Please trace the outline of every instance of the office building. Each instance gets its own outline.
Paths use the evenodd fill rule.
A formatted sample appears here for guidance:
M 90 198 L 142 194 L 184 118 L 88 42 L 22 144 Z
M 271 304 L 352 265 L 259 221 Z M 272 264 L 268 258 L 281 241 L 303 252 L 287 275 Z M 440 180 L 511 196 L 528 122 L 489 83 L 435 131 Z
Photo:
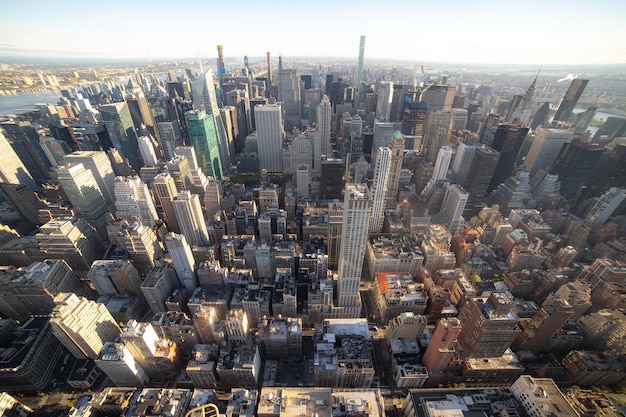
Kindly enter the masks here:
M 39 228 L 39 232 L 35 235 L 41 252 L 46 257 L 52 259 L 64 259 L 68 264 L 72 270 L 82 277 L 85 277 L 87 272 L 90 268 L 93 261 L 101 256 L 104 250 L 101 240 L 93 229 L 82 219 L 68 218 L 61 218 L 50 221 Z
M 595 204 L 587 214 L 586 219 L 593 222 L 590 227 L 592 231 L 596 230 L 606 223 L 613 214 L 622 203 L 626 197 L 626 189 L 622 188 L 612 187 L 596 200 Z
M 458 338 L 461 331 L 461 322 L 455 318 L 449 319 L 440 319 L 435 329 L 435 331 L 424 354 L 422 362 L 426 367 L 431 375 L 444 372 L 455 354 L 458 354 L 457 350 Z
M 70 293 L 59 293 L 55 298 L 56 306 L 52 313 L 51 324 L 53 333 L 72 355 L 78 359 L 96 359 L 106 342 L 112 341 L 120 335 L 120 330 L 115 320 L 104 305 Z
M 165 313 L 168 309 L 165 303 L 168 298 L 176 288 L 180 286 L 176 271 L 169 263 L 163 265 L 155 266 L 148 274 L 141 285 L 141 289 L 144 296 L 154 314 Z
M 195 110 L 202 110 L 213 119 L 213 128 L 215 132 L 219 154 L 219 160 L 221 164 L 222 172 L 226 172 L 230 170 L 231 162 L 231 157 L 228 146 L 228 137 L 218 105 L 213 78 L 212 70 L 210 69 L 205 72 L 200 68 L 201 74 L 192 82 L 192 99 Z M 211 122 L 206 122 L 209 126 Z
M 144 276 L 149 273 L 158 261 L 162 259 L 163 254 L 162 245 L 158 239 L 155 230 L 148 226 L 144 225 L 139 221 L 135 221 L 131 223 L 123 219 L 118 219 L 107 227 L 110 242 L 119 246 L 127 252 L 131 259 L 134 267 Z
M 2 132 L 0 130 L 0 180 L 5 183 L 15 185 L 24 185 L 34 192 L 37 188 L 35 181 L 20 158 L 19 158 Z
M 119 102 L 100 106 L 99 109 L 101 115 L 113 146 L 120 152 L 123 157 L 137 173 L 142 166 L 143 162 L 139 150 L 136 132 L 128 106 L 125 102 Z
M 561 391 L 556 384 L 551 378 L 535 378 L 529 375 L 522 375 L 511 385 L 510 389 L 514 396 L 522 405 L 525 410 L 530 416 L 545 417 L 578 417 L 580 415 L 569 402 L 567 398 Z
M 366 38 L 363 34 L 360 38 L 359 48 L 358 65 L 357 75 L 355 87 L 359 90 L 361 82 L 363 79 L 363 72 L 364 58 L 365 40 Z
M 152 183 L 152 189 L 156 204 L 161 210 L 161 217 L 167 225 L 169 230 L 175 233 L 180 233 L 180 227 L 173 209 L 171 201 L 175 198 L 178 193 L 174 179 L 169 173 L 158 173 L 155 177 Z
M 169 233 L 165 238 L 165 244 L 178 278 L 181 285 L 186 288 L 189 294 L 192 294 L 197 286 L 197 273 L 196 266 L 190 246 L 187 242 L 185 236 L 181 234 Z
M 567 122 L 570 118 L 585 88 L 589 81 L 585 79 L 573 79 L 562 100 L 553 119 L 553 122 Z
M 448 229 L 452 235 L 459 233 L 464 229 L 465 221 L 462 216 L 470 194 L 457 184 L 449 184 L 445 186 L 445 191 L 441 210 L 439 214 L 439 219 Z
M 132 223 L 138 218 L 142 224 L 152 227 L 156 225 L 159 219 L 153 198 L 147 186 L 137 175 L 133 177 L 115 177 L 115 198 L 116 216 L 127 220 Z
M 40 138 L 37 132 L 33 127 L 30 122 L 26 121 L 13 122 L 13 121 L 0 122 L 0 132 L 4 131 L 4 136 L 28 171 L 37 182 L 44 182 L 50 179 L 50 175 L 48 171 L 51 165 L 40 145 Z
M 401 133 L 407 136 L 414 137 L 413 142 L 413 146 L 406 148 L 416 151 L 422 151 L 422 138 L 424 137 L 425 125 L 429 111 L 429 102 L 419 100 L 419 93 L 411 92 L 405 96 L 404 107 L 401 123 Z
M 331 143 L 332 108 L 330 101 L 328 96 L 324 95 L 319 106 L 317 111 L 318 125 L 318 129 L 320 134 L 321 148 L 321 155 L 326 155 L 332 157 L 333 153 Z
M 153 143 L 153 139 L 149 136 L 139 136 L 138 139 L 139 149 L 143 162 L 143 166 L 152 167 L 156 166 L 157 162 L 157 157 Z
M 448 146 L 444 146 L 439 149 L 432 176 L 426 186 L 422 192 L 422 194 L 429 194 L 435 185 L 440 181 L 446 179 L 447 173 L 448 175 L 448 170 L 452 156 L 452 148 Z
M 56 168 L 57 175 L 59 183 L 73 206 L 89 224 L 95 228 L 101 236 L 111 216 L 108 210 L 107 204 L 101 191 L 91 171 L 85 168 L 82 163 L 61 166 Z
M 389 189 L 388 185 L 391 155 L 391 150 L 386 147 L 380 147 L 377 152 L 376 161 L 374 172 L 374 177 L 370 191 L 371 195 L 371 203 L 372 207 L 371 220 L 369 228 L 370 233 L 380 233 L 383 227 L 385 206 L 386 200 L 386 195 Z
M 151 323 L 139 322 L 130 319 L 122 329 L 120 339 L 141 367 L 152 381 L 163 381 L 176 378 L 178 371 L 181 367 L 181 359 L 176 345 L 172 342 L 158 336 Z
M 178 193 L 171 201 L 172 208 L 181 232 L 186 238 L 190 245 L 200 245 L 208 241 L 208 233 L 198 195 L 192 193 L 188 191 Z
M 135 387 L 144 387 L 149 381 L 149 377 L 126 346 L 121 343 L 116 343 L 109 341 L 104 344 L 99 355 L 95 358 L 95 362 L 100 369 L 104 372 L 114 385 L 124 387 L 130 386 Z
M 461 309 L 458 317 L 461 322 L 462 328 L 458 340 L 464 351 L 467 358 L 490 358 L 502 356 L 521 332 L 518 326 L 519 318 L 513 310 L 513 298 L 505 293 L 494 292 L 486 299 L 477 297 L 467 300 Z
M 321 172 L 320 190 L 319 195 L 322 200 L 341 200 L 345 181 L 344 176 L 345 168 L 343 159 L 323 158 L 321 166 Z
M 457 87 L 443 84 L 432 84 L 425 88 L 422 93 L 422 100 L 427 102 L 431 113 L 438 111 L 448 112 L 452 110 L 452 106 Z
M 92 265 L 87 275 L 89 280 L 93 285 L 100 296 L 115 294 L 121 295 L 132 294 L 143 300 L 143 295 L 140 288 L 142 281 L 138 272 L 129 260 L 95 260 Z
M 496 130 L 493 140 L 489 146 L 500 154 L 488 191 L 492 191 L 499 185 L 505 181 L 513 172 L 518 154 L 530 128 L 513 125 L 501 124 Z
M 609 310 L 605 309 L 582 316 L 577 322 L 582 326 L 586 346 L 594 350 L 611 350 L 618 354 L 622 355 L 626 354 L 626 346 L 624 343 L 624 337 L 626 337 L 626 314 L 618 310 Z
M 3 334 L 3 348 L 0 360 L 0 390 L 5 391 L 23 393 L 33 391 L 42 391 L 50 384 L 54 376 L 54 371 L 64 352 L 63 347 L 54 336 L 51 327 L 49 317 L 29 317 L 18 327 L 8 334 Z
M 260 170 L 265 170 L 269 173 L 282 173 L 283 170 L 282 163 L 283 131 L 282 112 L 282 108 L 280 104 L 270 104 L 262 106 L 256 106 L 254 109 L 256 123 L 259 161 L 259 166 Z
M 376 109 L 376 116 L 378 120 L 385 121 L 390 121 L 390 115 L 392 99 L 393 87 L 393 82 L 389 81 L 381 81 L 378 86 L 378 90 L 377 91 L 378 97 Z
M 289 123 L 291 127 L 296 127 L 300 125 L 301 119 L 301 106 L 300 81 L 297 69 L 286 69 L 284 68 L 278 72 L 278 95 L 277 100 L 282 103 L 285 115 L 285 120 Z M 257 121 L 257 132 L 258 130 L 258 118 Z
M 464 141 L 462 141 L 457 146 L 453 161 L 450 168 L 452 171 L 454 176 L 455 182 L 463 186 L 467 180 L 472 162 L 477 149 L 483 145 Z
M 616 139 L 606 146 L 606 150 L 602 157 L 585 181 L 584 186 L 580 194 L 580 201 L 592 197 L 600 196 L 603 192 L 613 187 L 626 188 L 626 176 L 621 175 L 624 166 L 626 166 L 626 140 L 622 139 Z
M 435 112 L 431 111 L 428 115 L 424 129 L 424 139 L 423 146 L 427 161 L 435 163 L 439 151 L 443 146 L 448 145 L 448 136 L 452 126 L 452 111 L 437 111 Z
M 400 179 L 404 157 L 404 151 L 405 141 L 403 136 L 399 131 L 395 131 L 391 137 L 387 146 L 391 150 L 389 164 L 389 177 L 387 181 L 387 190 L 385 198 L 385 205 L 386 209 L 395 209 L 399 190 Z
M 550 340 L 572 316 L 575 312 L 571 305 L 566 300 L 555 298 L 550 298 L 543 303 L 541 308 L 530 320 L 524 324 L 522 332 L 518 337 L 513 344 L 514 351 L 523 351 L 538 352 L 544 349 Z
M 75 164 L 82 163 L 86 170 L 90 170 L 104 198 L 108 205 L 112 205 L 115 201 L 114 186 L 115 175 L 109 158 L 105 151 L 76 151 L 69 154 L 64 157 L 66 163 L 71 164 Z
M 536 131 L 532 144 L 524 161 L 524 165 L 532 177 L 541 169 L 549 170 L 553 165 L 563 146 L 572 136 L 572 132 L 567 130 L 551 129 L 545 129 L 541 128 Z
M 303 163 L 297 166 L 296 174 L 296 178 L 297 190 L 296 192 L 299 199 L 309 199 L 309 166 Z
M 343 218 L 343 227 L 339 260 L 338 306 L 344 308 L 346 317 L 358 317 L 360 313 L 360 307 L 359 286 L 365 252 L 365 247 L 370 215 L 370 204 L 367 187 L 359 184 L 346 184 L 345 191 Z
M 58 292 L 70 292 L 83 295 L 87 293 L 88 288 L 84 284 L 70 268 L 65 261 L 58 259 L 53 260 L 49 259 L 42 262 L 35 262 L 25 268 L 5 267 L 0 271 L 0 313 L 3 317 L 21 321 L 33 315 L 48 315 L 55 308 L 54 298 Z
M 561 182 L 561 195 L 567 198 L 571 198 L 580 192 L 582 186 L 585 180 L 600 160 L 604 152 L 603 147 L 596 143 L 583 141 L 578 139 L 574 139 L 570 142 L 565 144 L 562 148 L 549 174 L 558 174 Z
M 200 168 L 205 175 L 221 179 L 223 175 L 222 164 L 221 162 L 216 129 L 214 123 L 214 118 L 203 110 L 193 110 L 185 113 L 185 118 L 189 140 L 194 150 L 197 161 Z

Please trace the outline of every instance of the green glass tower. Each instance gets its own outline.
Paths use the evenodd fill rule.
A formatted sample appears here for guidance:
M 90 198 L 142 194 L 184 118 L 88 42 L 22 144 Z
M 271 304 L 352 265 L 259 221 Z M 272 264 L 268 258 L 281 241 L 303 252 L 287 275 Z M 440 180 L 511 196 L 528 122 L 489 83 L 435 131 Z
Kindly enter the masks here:
M 209 115 L 203 110 L 193 110 L 185 113 L 185 117 L 190 143 L 194 148 L 199 167 L 200 167 L 205 175 L 221 179 L 223 174 L 218 145 L 217 134 L 213 117 Z

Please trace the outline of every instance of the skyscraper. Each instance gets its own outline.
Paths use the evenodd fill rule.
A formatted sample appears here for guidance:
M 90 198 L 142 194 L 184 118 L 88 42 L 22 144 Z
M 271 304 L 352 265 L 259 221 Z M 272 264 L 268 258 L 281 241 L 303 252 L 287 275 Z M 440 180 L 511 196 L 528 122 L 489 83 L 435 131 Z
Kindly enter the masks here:
M 107 227 L 109 238 L 112 244 L 116 243 L 122 248 L 127 251 L 135 267 L 141 274 L 146 275 L 155 267 L 155 261 L 162 258 L 163 254 L 161 243 L 157 240 L 157 236 L 154 230 L 149 226 L 144 225 L 139 221 L 129 222 L 123 218 L 115 221 Z
M 92 264 L 87 276 L 100 296 L 104 296 L 112 294 L 118 294 L 120 295 L 131 294 L 143 301 L 143 294 L 140 287 L 142 282 L 141 278 L 137 270 L 129 260 L 95 260 Z
M 159 219 L 152 195 L 149 191 L 148 186 L 142 182 L 138 176 L 133 177 L 116 177 L 115 182 L 115 196 L 116 216 L 123 218 L 132 223 L 138 217 L 144 225 L 154 226 Z
M 427 160 L 432 163 L 435 163 L 438 153 L 442 146 L 446 145 L 448 136 L 452 123 L 452 112 L 437 111 L 433 112 L 431 111 L 428 115 L 424 129 L 424 146 Z
M 359 288 L 364 257 L 370 212 L 370 204 L 367 187 L 361 184 L 346 184 L 345 191 L 343 217 L 343 226 L 339 259 L 339 265 L 338 274 L 339 278 L 338 287 L 338 306 L 345 309 L 345 317 L 358 317 L 360 313 Z
M 52 313 L 51 325 L 53 333 L 57 338 L 69 351 L 75 357 L 79 359 L 96 359 L 105 343 L 112 341 L 120 335 L 120 329 L 115 320 L 103 304 L 96 303 L 83 297 L 79 297 L 72 293 L 59 293 L 55 299 L 56 306 Z
M 393 82 L 389 81 L 381 81 L 379 84 L 377 94 L 378 92 L 378 99 L 376 109 L 376 117 L 380 120 L 389 121 L 391 108 L 393 88 Z
M 422 100 L 428 103 L 430 112 L 441 111 L 451 111 L 457 87 L 443 84 L 433 84 L 425 88 L 422 93 Z
M 552 174 L 558 174 L 561 181 L 561 190 L 560 194 L 567 198 L 571 198 L 578 192 L 579 192 L 584 181 L 594 168 L 604 153 L 604 148 L 597 143 L 587 142 L 577 139 L 573 139 L 570 143 L 566 143 L 562 148 L 550 172 Z
M 73 270 L 80 276 L 84 277 L 89 269 L 93 261 L 102 255 L 103 249 L 102 243 L 95 232 L 83 219 L 67 218 L 60 218 L 49 222 L 39 228 L 39 232 L 35 235 L 41 251 L 47 258 L 56 259 L 64 259 Z
M 372 210 L 369 231 L 372 233 L 381 233 L 383 226 L 386 195 L 388 190 L 388 184 L 390 167 L 391 151 L 388 147 L 380 147 L 376 155 L 376 161 L 372 186 L 371 191 Z
M 152 139 L 148 136 L 140 136 L 138 139 L 139 148 L 141 156 L 145 166 L 152 167 L 156 166 L 157 158 L 152 141 Z
M 492 142 L 490 146 L 495 150 L 501 153 L 488 190 L 491 191 L 506 180 L 513 172 L 515 165 L 515 161 L 528 132 L 530 128 L 513 125 L 501 124 L 496 131 Z
M 90 170 L 101 191 L 104 198 L 108 205 L 112 205 L 115 200 L 114 187 L 115 175 L 110 160 L 105 151 L 76 151 L 64 156 L 66 163 L 82 163 L 85 168 Z
M 358 62 L 358 69 L 356 83 L 355 87 L 358 89 L 363 78 L 364 53 L 366 36 L 362 35 L 361 37 L 360 35 L 359 53 Z
M 217 134 L 214 123 L 214 118 L 203 110 L 193 110 L 186 113 L 185 116 L 188 132 L 189 140 L 195 151 L 196 156 L 199 165 L 205 175 L 221 179 L 223 174 L 218 143 Z
M 25 121 L 19 122 L 2 122 L 0 125 L 0 131 L 4 130 L 4 136 L 20 159 L 26 167 L 29 173 L 38 181 L 43 182 L 50 179 L 50 175 L 48 171 L 51 165 L 46 156 L 39 143 L 40 141 L 39 135 L 29 122 Z
M 464 222 L 462 215 L 469 197 L 469 193 L 455 183 L 447 186 L 446 187 L 442 204 L 442 209 L 439 216 L 443 224 L 445 224 L 452 235 L 459 233 L 463 230 Z
M 128 106 L 125 102 L 119 102 L 100 106 L 99 110 L 102 116 L 104 123 L 113 145 L 123 156 L 134 170 L 138 173 L 143 164 L 139 150 L 136 132 Z
M 572 306 L 566 300 L 560 299 L 551 299 L 544 302 L 540 309 L 524 327 L 522 332 L 514 342 L 513 347 L 516 351 L 521 350 L 533 352 L 538 352 L 547 344 L 550 339 L 567 321 L 575 312 Z
M 448 170 L 452 156 L 452 148 L 449 146 L 444 146 L 439 149 L 432 176 L 422 193 L 427 194 L 434 186 L 437 182 L 446 178 Z
M 388 147 L 391 151 L 389 167 L 389 178 L 387 184 L 388 190 L 386 194 L 386 200 L 385 205 L 386 209 L 394 209 L 395 207 L 399 189 L 400 175 L 404 158 L 405 140 L 403 135 L 397 130 L 392 136 L 389 142 Z
M 531 177 L 535 175 L 539 169 L 549 170 L 558 156 L 561 149 L 568 139 L 572 136 L 572 132 L 568 130 L 550 129 L 538 129 L 535 133 L 535 137 L 524 161 L 524 164 L 530 173 Z
M 189 294 L 193 294 L 198 283 L 197 272 L 196 266 L 190 246 L 185 238 L 183 234 L 168 233 L 165 238 L 165 244 L 172 261 L 172 265 L 178 277 L 180 284 L 187 289 Z
M 30 190 L 35 191 L 37 187 L 31 175 L 15 152 L 1 130 L 0 132 L 0 181 L 8 184 L 17 185 L 22 185 L 27 186 Z
M 589 80 L 583 79 L 573 79 L 554 117 L 553 122 L 567 122 L 571 116 L 573 111 L 577 104 Z
M 282 116 L 282 109 L 280 104 L 270 104 L 261 106 L 255 106 L 254 111 L 256 123 L 259 161 L 259 166 L 260 170 L 266 169 L 268 173 L 282 173 L 283 170 L 282 163 L 283 131 Z
M 328 96 L 324 95 L 318 108 L 318 128 L 320 133 L 321 149 L 321 154 L 332 158 L 331 135 L 332 111 L 332 107 Z
M 159 173 L 154 179 L 152 183 L 152 189 L 155 201 L 162 211 L 162 217 L 167 225 L 169 230 L 176 233 L 180 233 L 180 227 L 177 220 L 172 206 L 171 201 L 178 193 L 174 180 L 169 173 Z
M 200 245 L 208 241 L 208 233 L 202 211 L 198 195 L 192 193 L 188 191 L 183 191 L 171 200 L 172 209 L 175 215 L 182 234 L 186 237 L 190 245 Z
M 456 352 L 457 340 L 461 330 L 461 322 L 455 318 L 449 319 L 440 319 L 423 358 L 423 362 L 430 374 L 442 372 L 445 370 L 453 356 Z
M 111 216 L 102 193 L 91 171 L 85 168 L 81 162 L 77 164 L 69 164 L 62 166 L 56 168 L 58 181 L 72 204 L 87 222 L 99 231 L 101 237 L 107 222 Z
M 210 68 L 206 73 L 202 73 L 193 81 L 192 88 L 192 99 L 195 110 L 204 110 L 206 114 L 212 116 L 214 128 L 217 140 L 217 144 L 219 151 L 221 167 L 223 172 L 229 171 L 231 164 L 231 156 L 229 153 L 227 135 L 223 121 L 218 106 L 212 71 Z
M 281 69 L 278 74 L 278 101 L 281 102 L 285 113 L 285 120 L 293 127 L 297 127 L 300 125 L 301 117 L 301 107 L 300 82 L 297 69 Z

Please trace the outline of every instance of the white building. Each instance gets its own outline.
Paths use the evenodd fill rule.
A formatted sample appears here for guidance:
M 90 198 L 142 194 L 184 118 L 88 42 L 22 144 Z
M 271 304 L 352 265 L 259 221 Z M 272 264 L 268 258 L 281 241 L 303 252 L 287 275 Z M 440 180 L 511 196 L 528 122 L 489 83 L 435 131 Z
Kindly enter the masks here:
M 172 264 L 175 270 L 181 285 L 187 289 L 189 294 L 192 294 L 197 286 L 197 270 L 191 249 L 191 248 L 183 234 L 168 233 L 165 238 L 165 244 L 172 260 Z
M 179 193 L 175 198 L 171 200 L 171 205 L 181 232 L 187 239 L 190 245 L 200 245 L 208 240 L 208 232 L 204 218 L 198 195 L 193 194 L 189 191 L 184 191 Z
M 257 141 L 259 160 L 259 170 L 265 169 L 269 173 L 283 173 L 282 161 L 283 133 L 282 109 L 280 104 L 269 104 L 267 105 L 259 105 L 255 106 L 254 111 L 257 132 Z
M 149 382 L 149 378 L 143 369 L 137 362 L 129 350 L 124 344 L 120 343 L 107 342 L 103 347 L 101 353 L 95 361 L 98 366 L 116 386 L 123 386 L 142 387 Z
M 132 223 L 138 217 L 144 225 L 154 226 L 159 219 L 152 195 L 149 190 L 147 185 L 143 183 L 140 177 L 136 176 L 132 177 L 115 177 L 115 196 L 116 216 L 127 220 Z

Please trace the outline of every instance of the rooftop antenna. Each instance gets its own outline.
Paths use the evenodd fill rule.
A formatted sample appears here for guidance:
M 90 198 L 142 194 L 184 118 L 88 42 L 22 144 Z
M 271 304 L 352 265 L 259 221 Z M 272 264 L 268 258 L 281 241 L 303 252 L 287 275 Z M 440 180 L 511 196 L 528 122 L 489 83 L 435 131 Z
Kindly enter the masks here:
M 200 72 L 201 76 L 204 72 L 203 73 L 202 61 L 200 57 L 199 46 L 197 42 L 196 42 L 198 58 L 200 70 Z

